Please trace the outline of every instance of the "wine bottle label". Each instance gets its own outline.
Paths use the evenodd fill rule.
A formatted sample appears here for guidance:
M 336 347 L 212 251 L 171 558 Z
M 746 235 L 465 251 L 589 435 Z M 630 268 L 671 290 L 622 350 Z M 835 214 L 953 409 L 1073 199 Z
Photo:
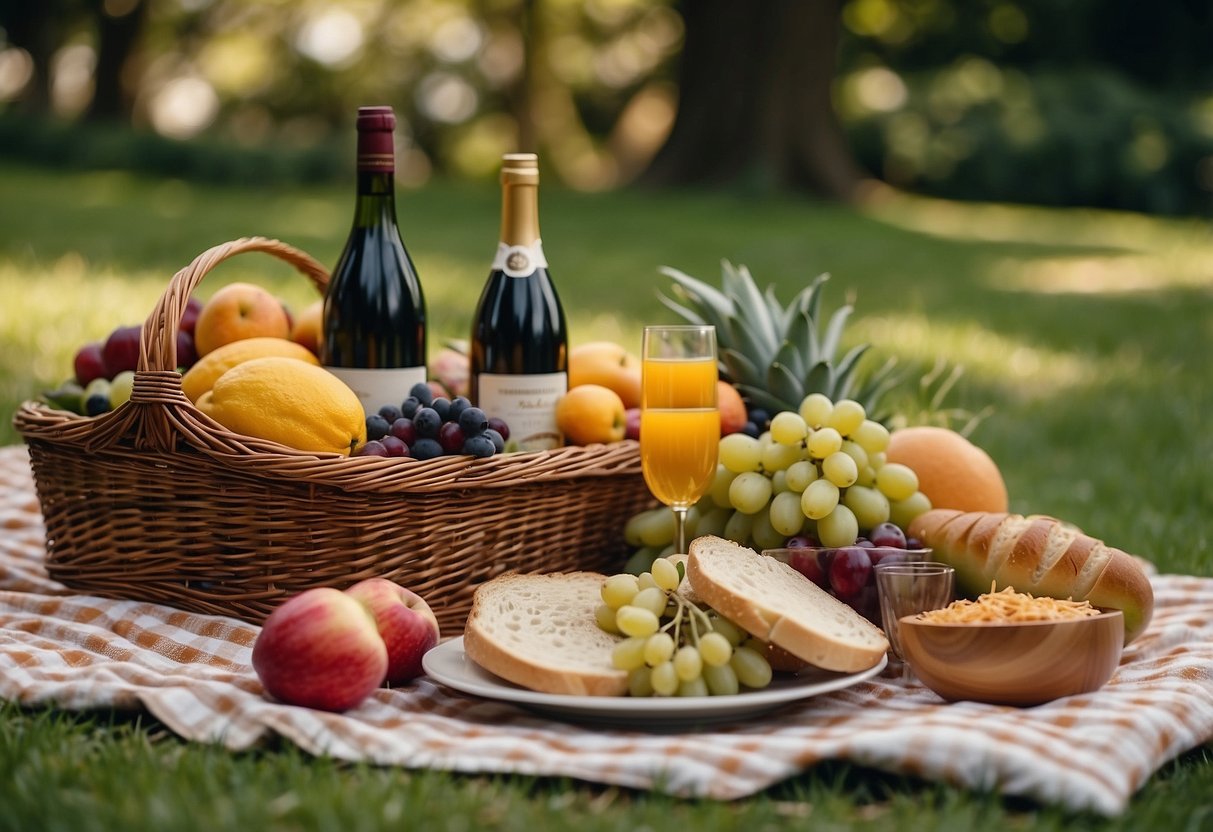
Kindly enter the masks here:
M 564 441 L 557 427 L 555 411 L 557 402 L 567 391 L 567 373 L 559 373 L 524 375 L 480 374 L 478 378 L 478 406 L 488 415 L 502 418 L 510 429 L 510 444 L 516 444 L 518 450 L 527 451 L 545 450 L 560 447 Z
M 517 278 L 530 276 L 538 268 L 547 268 L 548 264 L 544 255 L 541 244 L 541 240 L 536 239 L 534 243 L 530 246 L 499 244 L 492 266 L 492 270 L 501 270 L 508 276 Z
M 359 399 L 367 416 L 376 414 L 382 406 L 389 404 L 400 405 L 409 394 L 409 390 L 417 383 L 427 381 L 426 367 L 422 366 L 401 368 L 379 369 L 351 368 L 327 366 L 324 368 L 336 376 L 352 389 Z

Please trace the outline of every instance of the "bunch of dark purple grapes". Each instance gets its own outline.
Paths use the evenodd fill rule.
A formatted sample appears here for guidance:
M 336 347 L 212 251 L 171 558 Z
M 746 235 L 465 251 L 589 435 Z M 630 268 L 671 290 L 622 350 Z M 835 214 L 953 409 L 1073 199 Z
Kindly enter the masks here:
M 854 545 L 836 548 L 821 547 L 820 543 L 806 535 L 789 538 L 785 545 L 788 550 L 788 564 L 871 621 L 880 626 L 880 611 L 874 571 L 874 565 L 886 562 L 930 560 L 930 553 L 917 538 L 908 538 L 900 527 L 889 521 L 874 527 L 866 537 L 859 537 Z
M 478 458 L 487 458 L 504 451 L 509 434 L 509 426 L 501 418 L 490 417 L 464 397 L 436 397 L 428 385 L 420 382 L 411 388 L 408 396 L 401 405 L 385 405 L 366 419 L 368 441 L 354 452 L 360 456 L 405 457 L 426 460 L 445 455 L 468 455 Z

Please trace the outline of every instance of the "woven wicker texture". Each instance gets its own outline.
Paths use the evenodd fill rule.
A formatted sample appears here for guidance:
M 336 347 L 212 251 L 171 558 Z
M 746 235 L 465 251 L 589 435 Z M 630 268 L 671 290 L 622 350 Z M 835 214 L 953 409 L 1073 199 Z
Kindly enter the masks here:
M 354 458 L 299 452 L 274 443 L 231 433 L 196 409 L 182 393 L 176 368 L 176 332 L 187 300 L 207 273 L 225 259 L 244 252 L 266 252 L 295 266 L 323 292 L 328 272 L 308 255 L 276 240 L 250 237 L 213 247 L 176 274 L 144 324 L 132 400 L 112 412 L 91 419 L 26 401 L 13 419 L 27 443 L 47 530 L 48 570 L 53 578 L 78 591 L 109 597 L 155 601 L 193 611 L 231 615 L 256 624 L 284 599 L 313 586 L 346 586 L 367 577 L 387 576 L 423 595 L 433 606 L 445 635 L 461 633 L 476 584 L 505 571 L 618 570 L 626 549 L 620 530 L 628 516 L 653 504 L 642 479 L 637 444 L 630 442 L 474 459 L 462 456 L 429 460 Z

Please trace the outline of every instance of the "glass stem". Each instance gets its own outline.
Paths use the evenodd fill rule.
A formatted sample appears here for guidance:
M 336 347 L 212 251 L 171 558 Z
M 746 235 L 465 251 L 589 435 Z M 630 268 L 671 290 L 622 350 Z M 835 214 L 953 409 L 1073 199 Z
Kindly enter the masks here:
M 686 527 L 686 517 L 688 509 L 684 506 L 676 506 L 672 508 L 675 519 L 675 551 L 679 554 L 687 554 Z

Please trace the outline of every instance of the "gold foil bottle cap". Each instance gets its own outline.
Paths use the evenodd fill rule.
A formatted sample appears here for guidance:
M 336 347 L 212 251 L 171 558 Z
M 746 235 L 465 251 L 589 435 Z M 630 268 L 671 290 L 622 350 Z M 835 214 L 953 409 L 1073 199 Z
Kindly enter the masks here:
M 519 184 L 538 184 L 538 158 L 536 153 L 510 153 L 503 155 L 503 162 L 501 174 L 502 183 Z

